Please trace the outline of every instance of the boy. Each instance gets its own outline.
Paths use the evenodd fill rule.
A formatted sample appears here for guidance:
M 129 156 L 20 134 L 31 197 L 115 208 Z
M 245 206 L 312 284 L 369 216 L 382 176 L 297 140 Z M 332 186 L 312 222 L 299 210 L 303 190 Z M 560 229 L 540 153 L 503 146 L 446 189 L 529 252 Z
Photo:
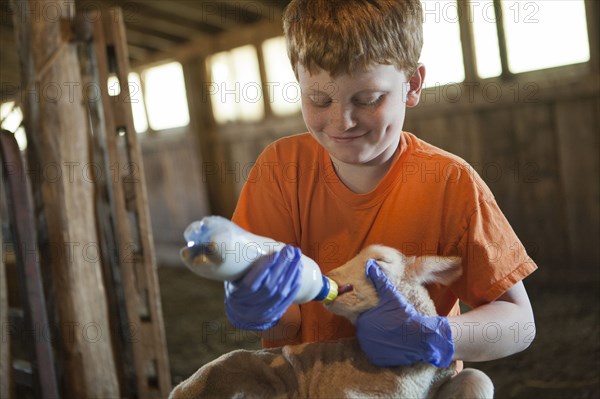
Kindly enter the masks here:
M 521 280 L 536 268 L 498 207 L 490 190 L 465 161 L 426 143 L 402 129 L 406 108 L 418 105 L 426 68 L 418 62 L 422 44 L 422 14 L 420 0 L 292 0 L 283 17 L 290 59 L 302 92 L 302 113 L 309 132 L 275 141 L 261 154 L 241 194 L 232 220 L 254 233 L 292 244 L 277 254 L 257 260 L 252 276 L 226 285 L 226 311 L 234 326 L 261 331 L 265 346 L 329 340 L 356 335 L 362 348 L 372 362 L 381 366 L 406 365 L 421 361 L 445 367 L 453 360 L 480 361 L 501 358 L 525 349 L 529 344 L 522 337 L 534 335 L 532 308 Z M 373 263 L 366 270 L 381 297 L 379 306 L 359 317 L 355 329 L 349 322 L 327 312 L 320 303 L 290 306 L 297 284 L 300 250 L 318 263 L 324 273 L 348 261 L 367 245 L 376 243 L 394 247 L 407 255 L 461 256 L 463 275 L 450 287 L 432 285 L 428 288 L 441 317 L 428 318 L 413 311 L 398 294 L 387 289 L 387 279 Z M 458 304 L 459 299 L 473 309 L 461 315 Z

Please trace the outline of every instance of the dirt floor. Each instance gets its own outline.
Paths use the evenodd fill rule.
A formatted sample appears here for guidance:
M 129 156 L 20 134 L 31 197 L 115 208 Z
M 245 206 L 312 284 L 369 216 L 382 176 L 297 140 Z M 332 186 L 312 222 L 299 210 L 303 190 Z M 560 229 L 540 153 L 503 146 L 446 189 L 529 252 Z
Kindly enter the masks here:
M 537 330 L 535 340 L 525 352 L 498 361 L 466 364 L 484 371 L 493 379 L 496 389 L 496 398 L 600 398 L 600 304 L 598 283 L 562 284 L 541 284 L 532 276 L 531 281 L 526 282 L 535 313 Z M 158 271 L 171 369 L 174 385 L 186 378 L 204 364 L 224 353 L 239 348 L 251 349 L 260 347 L 258 339 L 251 333 L 236 330 L 227 321 L 224 314 L 222 284 L 201 279 L 182 267 L 160 267 Z M 524 339 L 531 333 L 531 328 L 522 331 Z

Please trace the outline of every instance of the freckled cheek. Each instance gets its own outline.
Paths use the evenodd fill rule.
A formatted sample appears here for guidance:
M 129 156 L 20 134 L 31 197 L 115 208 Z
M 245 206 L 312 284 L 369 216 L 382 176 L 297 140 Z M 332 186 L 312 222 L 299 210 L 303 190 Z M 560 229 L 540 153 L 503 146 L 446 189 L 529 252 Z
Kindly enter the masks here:
M 304 120 L 307 126 L 313 131 L 323 131 L 327 124 L 327 119 L 325 113 L 311 112 L 304 112 Z

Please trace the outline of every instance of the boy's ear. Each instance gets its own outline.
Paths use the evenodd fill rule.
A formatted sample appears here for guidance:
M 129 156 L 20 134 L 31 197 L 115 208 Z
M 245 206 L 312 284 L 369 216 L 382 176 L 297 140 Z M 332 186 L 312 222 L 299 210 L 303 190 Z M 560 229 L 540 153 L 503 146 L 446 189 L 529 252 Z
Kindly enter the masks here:
M 418 105 L 426 74 L 426 70 L 424 64 L 419 63 L 416 70 L 410 78 L 409 81 L 409 91 L 407 97 L 406 103 L 407 107 L 414 107 Z
M 448 286 L 460 277 L 462 273 L 461 258 L 457 257 L 425 256 L 420 256 L 415 259 L 414 263 L 410 265 L 407 273 L 411 278 L 415 279 L 418 283 L 423 285 L 431 283 L 437 283 L 443 285 Z

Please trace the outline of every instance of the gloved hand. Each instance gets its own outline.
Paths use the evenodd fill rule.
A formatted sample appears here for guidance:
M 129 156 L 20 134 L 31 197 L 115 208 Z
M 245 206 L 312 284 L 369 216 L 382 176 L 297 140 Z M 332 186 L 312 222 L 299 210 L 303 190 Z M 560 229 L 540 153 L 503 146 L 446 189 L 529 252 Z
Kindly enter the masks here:
M 425 362 L 430 363 L 437 367 L 449 367 L 455 350 L 447 317 L 433 316 L 427 316 L 419 312 L 412 306 L 389 280 L 374 260 L 367 260 L 366 271 L 367 277 L 372 281 L 379 296 L 379 302 L 377 306 L 363 313 L 357 318 L 356 331 L 360 346 L 371 363 L 380 366 L 394 366 L 409 365 L 419 362 Z
M 234 326 L 242 329 L 260 331 L 269 329 L 277 323 L 294 299 L 300 287 L 301 267 L 301 250 L 295 247 L 287 245 L 279 251 L 259 258 L 251 265 L 249 272 L 235 282 L 225 282 L 225 308 L 227 317 Z

